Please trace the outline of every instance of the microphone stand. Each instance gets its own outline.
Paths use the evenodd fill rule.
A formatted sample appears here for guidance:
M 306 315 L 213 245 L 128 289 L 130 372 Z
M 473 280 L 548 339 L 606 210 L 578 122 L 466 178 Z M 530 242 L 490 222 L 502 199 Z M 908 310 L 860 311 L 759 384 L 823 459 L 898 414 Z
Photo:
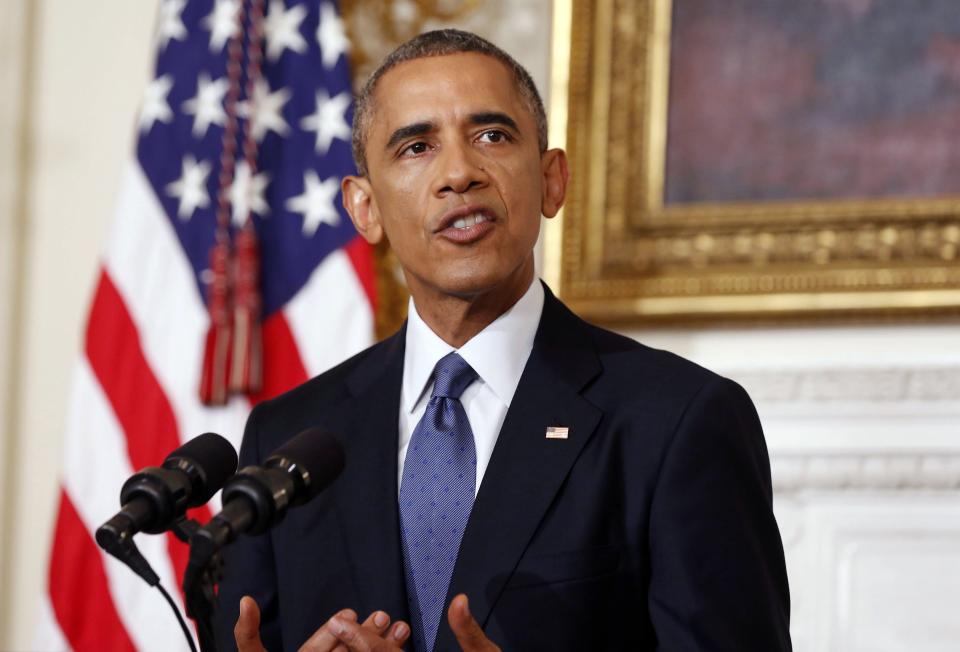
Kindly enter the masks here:
M 201 652 L 217 652 L 213 622 L 216 606 L 216 586 L 223 577 L 223 559 L 216 550 L 210 550 L 208 554 L 196 555 L 197 539 L 193 536 L 200 528 L 200 524 L 192 519 L 183 519 L 174 525 L 173 531 L 180 540 L 190 545 L 190 555 L 188 565 L 185 571 L 182 586 L 184 592 L 187 615 L 195 621 Z
M 248 499 L 227 500 L 222 511 L 203 528 L 195 521 L 183 521 L 175 526 L 174 531 L 181 540 L 188 542 L 190 547 L 189 558 L 182 585 L 186 601 L 187 614 L 196 621 L 202 652 L 216 652 L 213 622 L 217 601 L 215 587 L 223 578 L 224 563 L 220 551 L 241 532 L 246 531 L 255 517 Z M 229 482 L 224 492 L 230 493 Z M 267 510 L 267 507 L 261 507 L 261 511 Z

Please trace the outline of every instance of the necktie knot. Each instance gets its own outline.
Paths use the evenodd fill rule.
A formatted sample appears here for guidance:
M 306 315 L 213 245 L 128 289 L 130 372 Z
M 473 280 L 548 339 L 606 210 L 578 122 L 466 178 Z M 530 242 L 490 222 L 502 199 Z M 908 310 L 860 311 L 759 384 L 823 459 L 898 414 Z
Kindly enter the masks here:
M 434 371 L 434 386 L 432 396 L 458 399 L 470 384 L 479 377 L 474 370 L 466 361 L 455 352 L 451 352 L 439 360 Z

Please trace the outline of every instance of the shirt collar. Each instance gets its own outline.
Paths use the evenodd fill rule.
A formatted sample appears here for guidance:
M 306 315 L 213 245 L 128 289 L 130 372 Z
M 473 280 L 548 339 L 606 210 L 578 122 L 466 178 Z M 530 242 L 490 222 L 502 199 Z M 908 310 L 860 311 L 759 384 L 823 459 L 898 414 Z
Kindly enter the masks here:
M 458 352 L 477 373 L 479 377 L 505 405 L 509 407 L 530 353 L 544 304 L 544 292 L 541 283 L 535 278 L 526 292 L 512 307 L 463 345 Z M 409 304 L 402 392 L 402 406 L 408 413 L 413 411 L 427 388 L 436 363 L 445 355 L 456 350 L 435 334 L 419 315 L 411 296 Z

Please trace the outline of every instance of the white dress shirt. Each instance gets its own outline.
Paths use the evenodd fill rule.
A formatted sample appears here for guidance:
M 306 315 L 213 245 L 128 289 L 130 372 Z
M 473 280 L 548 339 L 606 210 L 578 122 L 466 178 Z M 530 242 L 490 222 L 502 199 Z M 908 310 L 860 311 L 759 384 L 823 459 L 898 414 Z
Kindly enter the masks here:
M 412 298 L 409 303 L 399 421 L 399 463 L 398 492 L 408 446 L 415 428 L 423 416 L 432 393 L 433 384 L 432 375 L 436 362 L 455 349 L 479 376 L 463 393 L 460 398 L 474 435 L 477 458 L 475 491 L 478 491 L 508 409 L 531 351 L 544 304 L 544 290 L 536 277 L 526 292 L 511 308 L 457 350 L 442 340 L 419 316 Z

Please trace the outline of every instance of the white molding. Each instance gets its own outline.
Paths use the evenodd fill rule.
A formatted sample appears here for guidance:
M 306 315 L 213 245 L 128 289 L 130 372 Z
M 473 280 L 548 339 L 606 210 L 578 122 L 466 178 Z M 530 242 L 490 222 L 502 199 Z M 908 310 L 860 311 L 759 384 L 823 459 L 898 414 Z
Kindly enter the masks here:
M 891 490 L 960 490 L 960 454 L 949 452 L 898 453 L 876 452 L 872 453 L 830 453 L 774 454 L 771 458 L 771 463 L 774 491 L 778 493 L 789 493 L 807 490 L 849 490 L 868 489 Z
M 775 369 L 725 370 L 725 374 L 743 385 L 758 404 L 870 402 L 939 402 L 960 404 L 960 365 L 940 366 L 892 366 L 874 367 L 862 365 L 843 367 L 817 367 L 797 369 Z

